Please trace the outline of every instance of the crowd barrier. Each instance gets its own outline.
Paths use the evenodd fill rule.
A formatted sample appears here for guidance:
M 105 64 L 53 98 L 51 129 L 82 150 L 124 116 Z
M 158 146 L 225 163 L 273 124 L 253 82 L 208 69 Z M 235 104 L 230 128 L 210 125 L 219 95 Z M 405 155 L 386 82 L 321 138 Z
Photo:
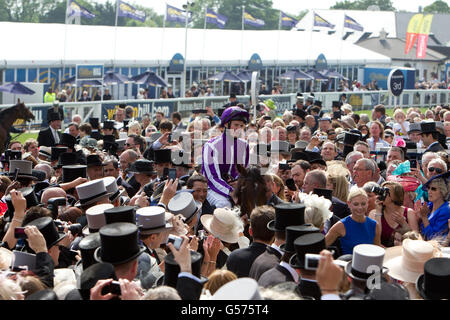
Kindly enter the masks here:
M 216 111 L 228 102 L 228 96 L 206 97 L 163 99 L 127 100 L 80 102 L 73 102 L 61 103 L 65 115 L 64 124 L 68 124 L 74 114 L 82 115 L 83 121 L 87 121 L 89 117 L 98 117 L 101 121 L 113 118 L 115 110 L 119 104 L 125 104 L 134 107 L 134 115 L 139 121 L 144 114 L 149 114 L 153 117 L 156 112 L 163 112 L 167 118 L 172 112 L 177 111 L 181 113 L 182 117 L 188 117 L 193 109 L 203 109 L 208 106 Z M 398 105 L 405 108 L 412 107 L 431 107 L 439 104 L 443 105 L 450 104 L 450 90 L 405 90 L 400 97 L 391 96 L 388 91 L 374 91 L 344 92 L 347 96 L 347 102 L 353 107 L 353 111 L 372 109 L 376 104 L 384 104 L 388 109 Z M 26 126 L 30 129 L 37 129 L 47 126 L 46 118 L 48 109 L 53 106 L 50 102 L 46 104 L 26 104 L 35 116 L 35 120 L 25 125 L 21 119 L 14 124 L 19 127 Z M 290 110 L 295 103 L 297 95 L 293 93 L 280 95 L 262 95 L 257 98 L 263 101 L 272 99 L 277 107 L 277 113 L 281 115 L 286 110 Z M 338 100 L 343 92 L 318 92 L 314 94 L 316 100 L 322 101 L 323 109 L 331 112 L 332 101 Z M 250 101 L 250 96 L 238 96 L 238 101 L 248 105 Z M 0 105 L 0 109 L 7 107 L 12 105 Z M 304 93 L 305 98 L 310 93 Z

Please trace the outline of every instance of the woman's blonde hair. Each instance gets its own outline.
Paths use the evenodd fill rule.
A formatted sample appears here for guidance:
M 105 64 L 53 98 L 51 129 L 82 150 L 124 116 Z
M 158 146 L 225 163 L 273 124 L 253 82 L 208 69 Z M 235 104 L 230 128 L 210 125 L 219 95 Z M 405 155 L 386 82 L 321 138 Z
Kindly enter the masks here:
M 396 121 L 396 117 L 400 114 L 402 114 L 406 120 L 406 115 L 402 109 L 401 108 L 397 108 L 399 109 L 396 109 L 393 115 L 393 116 Z
M 280 189 L 278 193 L 276 194 L 280 199 L 285 200 L 286 200 L 285 195 L 285 191 L 284 193 L 285 186 L 283 181 L 278 175 L 274 174 L 271 175 L 275 184 L 280 187 Z
M 228 270 L 219 269 L 212 272 L 208 278 L 209 280 L 205 283 L 204 288 L 205 290 L 209 290 L 212 296 L 220 287 L 221 287 L 227 283 L 237 279 L 237 275 L 232 272 Z
M 128 126 L 128 130 L 131 131 L 136 130 L 138 133 L 140 135 L 142 131 L 142 128 L 139 122 L 137 121 L 132 121 Z
M 327 181 L 333 185 L 333 196 L 344 202 L 347 201 L 349 193 L 348 188 L 349 190 L 349 183 L 346 177 L 342 175 L 337 175 L 327 174 Z
M 349 202 L 351 202 L 352 199 L 358 196 L 363 196 L 368 199 L 368 198 L 367 194 L 363 188 L 359 188 L 355 186 L 353 187 L 352 187 L 349 193 L 347 200 Z
M 442 178 L 436 178 L 438 179 L 434 179 L 430 184 L 430 186 L 433 185 L 435 185 L 440 192 L 443 197 L 444 201 L 446 201 L 450 191 L 448 186 Z

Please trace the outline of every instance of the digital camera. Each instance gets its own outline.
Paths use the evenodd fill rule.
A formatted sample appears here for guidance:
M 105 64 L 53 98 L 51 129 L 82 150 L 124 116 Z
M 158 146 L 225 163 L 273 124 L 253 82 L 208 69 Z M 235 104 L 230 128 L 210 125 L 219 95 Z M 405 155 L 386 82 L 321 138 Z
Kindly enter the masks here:
M 389 194 L 389 190 L 388 188 L 384 188 L 375 186 L 373 186 L 371 192 L 375 193 L 380 201 L 384 201 Z

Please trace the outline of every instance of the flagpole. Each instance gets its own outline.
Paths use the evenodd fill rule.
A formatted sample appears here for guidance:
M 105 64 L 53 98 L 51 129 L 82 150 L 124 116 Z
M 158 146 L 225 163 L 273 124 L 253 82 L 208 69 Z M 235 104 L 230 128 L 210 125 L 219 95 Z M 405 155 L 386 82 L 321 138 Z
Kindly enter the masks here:
M 183 80 L 182 88 L 181 97 L 185 97 L 186 86 L 187 74 L 187 46 L 188 26 L 188 20 L 189 8 L 191 4 L 192 3 L 187 2 L 185 12 L 185 48 L 184 61 Z
M 66 4 L 65 21 L 65 28 L 64 47 L 64 51 L 62 71 L 62 79 L 66 80 L 65 79 L 65 75 L 66 59 L 66 55 L 67 37 L 67 27 L 68 21 L 69 5 L 69 1 L 71 0 L 66 0 Z
M 243 5 L 242 8 L 242 24 L 241 41 L 241 64 L 242 62 L 243 58 L 243 54 L 244 38 L 244 23 L 245 17 L 244 19 L 245 13 L 245 5 Z
M 281 25 L 282 17 L 282 13 L 280 9 L 279 12 L 279 23 L 278 34 L 277 47 L 277 51 L 276 68 L 276 72 L 278 72 L 278 68 L 279 52 L 280 37 Z
M 207 7 L 205 7 L 205 12 L 204 27 L 203 38 L 203 42 L 202 59 L 202 71 L 203 69 L 203 65 L 205 50 L 205 45 L 206 31 L 206 27 L 207 11 Z
M 346 14 L 344 10 L 344 16 L 342 29 L 340 39 L 339 37 L 340 45 L 339 60 L 338 67 L 341 67 L 342 61 L 342 57 L 343 41 L 345 26 L 345 20 Z

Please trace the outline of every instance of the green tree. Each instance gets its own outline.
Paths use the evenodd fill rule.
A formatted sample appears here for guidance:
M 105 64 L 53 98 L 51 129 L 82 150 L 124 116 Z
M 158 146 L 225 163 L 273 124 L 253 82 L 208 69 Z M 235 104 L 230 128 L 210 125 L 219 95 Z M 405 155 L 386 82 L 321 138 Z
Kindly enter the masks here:
M 367 10 L 367 8 L 373 5 L 377 5 L 380 9 L 382 11 L 396 11 L 396 9 L 394 8 L 391 0 L 361 0 L 351 1 L 345 0 L 343 1 L 339 1 L 333 6 L 329 8 L 332 9 L 338 9 L 361 10 Z
M 35 23 L 39 22 L 39 17 L 49 11 L 53 10 L 56 5 L 55 1 L 51 0 L 0 0 L 0 19 L 4 21 L 19 22 L 31 22 Z
M 450 13 L 450 8 L 448 4 L 444 1 L 438 0 L 436 1 L 430 5 L 425 7 L 424 10 L 425 13 Z

